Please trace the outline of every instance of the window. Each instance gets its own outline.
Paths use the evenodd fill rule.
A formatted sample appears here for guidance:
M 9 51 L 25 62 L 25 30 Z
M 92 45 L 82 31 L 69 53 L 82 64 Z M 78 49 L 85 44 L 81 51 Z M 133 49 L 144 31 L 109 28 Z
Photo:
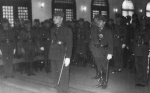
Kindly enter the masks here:
M 130 0 L 124 0 L 123 4 L 122 5 L 122 15 L 126 17 L 127 15 L 132 16 L 134 12 L 134 6 L 132 1 Z
M 28 20 L 28 7 L 18 7 L 18 18 L 21 19 Z
M 61 11 L 65 13 L 65 15 L 64 20 L 68 21 L 69 20 L 70 21 L 74 19 L 76 19 L 76 5 L 75 0 L 52 0 L 52 14 L 53 14 L 58 11 Z
M 105 15 L 109 16 L 108 12 L 109 14 L 109 7 L 108 0 L 92 0 L 91 7 L 92 8 L 91 11 L 92 15 L 91 16 L 92 18 L 90 19 L 93 19 L 95 15 L 99 14 L 104 15 Z
M 149 1 L 146 7 L 146 16 L 149 17 L 150 17 L 150 3 Z
M 14 21 L 13 10 L 13 6 L 2 6 L 3 14 L 3 18 L 7 18 L 8 19 L 11 26 L 13 27 L 14 25 Z
M 32 13 L 31 4 L 31 0 L 0 0 L 0 19 L 5 18 L 7 18 L 9 21 L 12 27 L 14 26 L 14 19 L 20 18 L 21 19 L 28 20 L 26 19 L 32 20 Z

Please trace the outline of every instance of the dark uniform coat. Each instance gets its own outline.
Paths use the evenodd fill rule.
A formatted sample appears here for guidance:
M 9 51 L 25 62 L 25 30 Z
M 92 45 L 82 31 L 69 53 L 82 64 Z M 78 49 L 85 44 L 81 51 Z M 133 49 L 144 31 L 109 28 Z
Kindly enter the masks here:
M 136 30 L 134 36 L 134 41 L 133 50 L 135 59 L 136 75 L 137 78 L 136 83 L 138 84 L 147 85 L 148 83 L 148 79 L 147 74 L 148 76 L 147 72 L 148 60 L 149 48 L 150 34 L 149 29 L 148 29 L 145 27 L 141 27 L 141 28 Z
M 108 67 L 107 54 L 112 54 L 113 56 L 113 37 L 110 29 L 109 29 L 105 27 L 101 30 L 96 26 L 93 26 L 91 33 L 91 36 L 90 49 L 92 53 L 98 68 L 98 70 L 99 72 L 104 71 L 102 72 L 107 73 L 108 69 Z
M 0 31 L 0 48 L 2 52 L 2 58 L 4 66 L 4 75 L 7 76 L 12 76 L 13 74 L 13 52 L 15 48 L 15 39 L 13 31 L 10 29 L 6 30 L 2 29 Z
M 21 46 L 25 51 L 24 57 L 26 62 L 33 62 L 34 60 L 35 54 L 35 50 L 37 45 L 36 36 L 34 33 L 35 33 L 34 30 L 30 29 L 30 31 L 28 31 L 25 29 L 21 31 L 20 34 L 20 42 Z
M 73 36 L 72 38 L 72 33 L 71 29 L 70 29 L 64 25 L 63 24 L 59 27 L 56 27 L 52 28 L 51 33 L 51 41 L 52 41 L 50 46 L 49 57 L 50 61 L 51 59 L 51 64 L 52 74 L 55 86 L 56 86 L 57 92 L 58 93 L 69 93 L 69 65 L 68 67 L 64 67 L 64 69 L 63 69 L 59 85 L 58 87 L 57 85 L 60 74 L 64 58 L 64 57 L 66 58 L 70 58 L 71 60 L 72 48 L 72 44 L 73 44 L 72 40 Z

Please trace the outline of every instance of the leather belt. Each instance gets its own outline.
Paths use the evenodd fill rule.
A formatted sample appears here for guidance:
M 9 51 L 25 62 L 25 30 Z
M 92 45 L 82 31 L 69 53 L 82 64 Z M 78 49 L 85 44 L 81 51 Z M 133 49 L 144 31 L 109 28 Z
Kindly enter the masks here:
M 95 43 L 95 46 L 101 48 L 99 47 L 103 48 L 107 48 L 109 46 L 107 45 L 96 45 Z
M 35 42 L 35 40 L 23 40 L 23 42 Z
M 45 41 L 49 41 L 51 39 L 47 38 L 44 38 L 41 40 Z
M 9 43 L 14 41 L 12 40 L 6 39 L 8 40 L 3 40 L 0 42 L 5 43 Z

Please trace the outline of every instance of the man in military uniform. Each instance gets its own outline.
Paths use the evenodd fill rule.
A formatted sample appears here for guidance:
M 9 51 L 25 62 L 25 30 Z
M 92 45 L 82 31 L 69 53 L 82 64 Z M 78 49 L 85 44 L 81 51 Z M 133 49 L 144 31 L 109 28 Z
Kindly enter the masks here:
M 35 47 L 37 43 L 36 39 L 36 35 L 34 34 L 34 30 L 31 29 L 31 23 L 28 19 L 26 22 L 25 20 L 25 29 L 20 32 L 20 45 L 21 43 L 20 47 L 21 45 L 21 50 L 24 54 L 24 58 L 26 63 L 26 72 L 28 76 L 35 75 L 33 72 L 33 63 L 32 62 L 34 61 L 35 53 Z
M 51 30 L 50 25 L 51 27 L 50 22 L 49 20 L 45 20 L 44 23 L 44 27 L 43 32 L 42 30 L 39 38 L 40 43 L 40 47 L 41 51 L 43 47 L 43 54 L 44 52 L 43 56 L 44 54 L 45 65 L 45 69 L 47 73 L 51 71 L 50 70 L 51 66 L 50 68 L 50 62 L 48 58 L 50 44 L 51 42 Z
M 51 33 L 51 42 L 49 54 L 49 58 L 51 61 L 51 66 L 53 79 L 55 86 L 57 90 L 57 93 L 69 93 L 69 68 L 70 60 L 72 52 L 72 42 L 73 44 L 72 40 L 73 36 L 72 38 L 72 33 L 71 29 L 67 27 L 63 24 L 63 20 L 64 14 L 63 12 L 57 12 L 54 14 L 54 18 L 53 18 L 55 26 L 56 27 L 52 28 Z
M 15 47 L 15 38 L 13 34 L 13 32 L 10 28 L 9 24 L 8 19 L 5 19 L 5 17 L 2 21 L 3 30 L 2 28 L 0 31 L 0 48 L 2 52 L 2 58 L 4 66 L 4 78 L 10 77 L 14 77 L 13 72 L 13 55 Z
M 134 37 L 134 46 L 133 48 L 135 60 L 136 74 L 136 84 L 134 85 L 138 86 L 143 87 L 147 85 L 148 85 L 147 69 L 148 63 L 149 46 L 150 44 L 149 45 L 150 40 L 150 32 L 148 28 L 146 26 L 146 17 L 144 16 L 141 20 L 141 26 L 139 30 L 138 28 L 135 32 Z
M 19 55 L 18 53 L 19 45 L 18 47 L 19 37 L 20 33 L 23 28 L 21 26 L 20 20 L 18 19 L 17 18 L 14 22 L 14 28 L 13 26 L 12 30 L 15 36 L 16 42 L 16 51 L 15 58 L 19 58 L 20 53 Z
M 124 22 L 122 17 L 121 14 L 116 14 L 116 24 L 114 25 L 114 29 L 113 33 L 114 37 L 114 64 L 115 68 L 113 72 L 111 73 L 117 72 L 121 72 L 123 63 L 123 51 L 126 46 L 126 36 L 127 32 L 126 29 L 126 25 L 122 22 Z
M 95 88 L 102 87 L 104 90 L 107 86 L 108 80 L 108 69 L 109 61 L 112 57 L 113 53 L 113 37 L 110 29 L 105 26 L 105 25 L 107 21 L 107 20 L 106 16 L 103 16 L 99 14 L 95 16 L 96 21 L 96 25 L 98 25 L 93 28 L 92 27 L 91 34 L 91 41 L 90 45 L 91 51 L 93 55 L 98 68 L 99 74 L 100 72 L 99 79 L 99 84 L 94 86 L 97 87 Z
M 80 17 L 77 29 L 77 45 L 75 57 L 75 60 L 79 66 L 86 66 L 86 60 L 85 62 L 86 54 L 86 41 L 87 43 L 86 36 L 86 32 L 87 30 L 85 26 L 84 25 L 84 20 L 85 19 L 81 18 Z

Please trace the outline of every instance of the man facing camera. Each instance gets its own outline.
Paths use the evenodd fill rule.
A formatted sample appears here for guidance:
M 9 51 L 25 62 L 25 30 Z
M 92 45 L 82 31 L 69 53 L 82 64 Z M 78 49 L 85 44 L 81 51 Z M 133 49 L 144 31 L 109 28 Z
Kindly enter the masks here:
M 70 29 L 63 24 L 63 20 L 64 14 L 63 12 L 56 12 L 54 15 L 53 20 L 55 25 L 53 29 L 52 27 L 51 34 L 51 42 L 49 54 L 49 58 L 51 61 L 51 67 L 52 71 L 53 81 L 57 90 L 57 93 L 69 93 L 69 68 L 70 60 L 72 52 L 72 33 L 71 29 Z

